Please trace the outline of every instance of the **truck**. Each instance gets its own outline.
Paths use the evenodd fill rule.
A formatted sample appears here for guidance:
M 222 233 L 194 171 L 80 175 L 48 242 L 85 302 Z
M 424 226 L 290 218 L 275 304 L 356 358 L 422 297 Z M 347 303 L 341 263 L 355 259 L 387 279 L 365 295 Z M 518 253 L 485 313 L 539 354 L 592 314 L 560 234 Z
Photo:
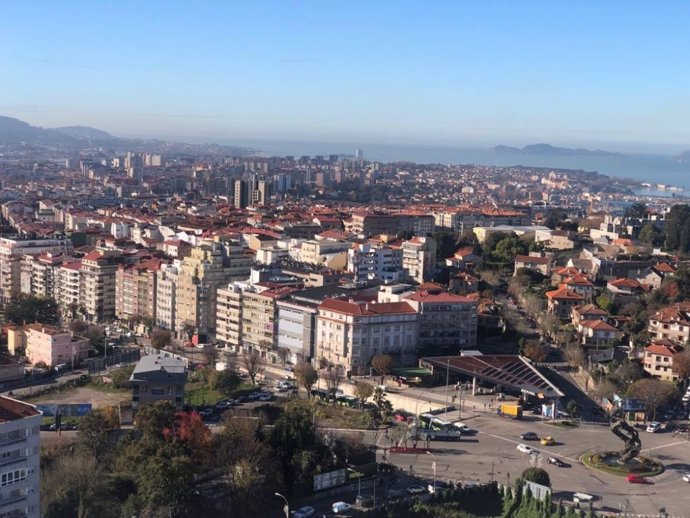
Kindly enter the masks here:
M 522 419 L 522 406 L 517 404 L 503 403 L 498 406 L 497 414 L 501 416 L 506 417 L 513 419 Z

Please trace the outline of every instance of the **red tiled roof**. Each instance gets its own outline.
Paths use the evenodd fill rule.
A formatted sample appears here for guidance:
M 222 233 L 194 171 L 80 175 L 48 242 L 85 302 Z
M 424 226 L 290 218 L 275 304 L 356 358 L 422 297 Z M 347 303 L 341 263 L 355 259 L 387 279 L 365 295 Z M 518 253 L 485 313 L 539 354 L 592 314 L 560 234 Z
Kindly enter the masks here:
M 633 279 L 625 278 L 621 278 L 611 281 L 609 281 L 608 284 L 615 287 L 641 288 L 641 284 L 637 281 Z
M 584 300 L 583 296 L 575 292 L 568 289 L 566 285 L 562 285 L 562 286 L 555 290 L 549 291 L 545 294 L 549 299 L 576 300 Z
M 27 417 L 35 416 L 39 414 L 39 412 L 34 406 L 8 397 L 0 396 L 0 422 L 4 422 L 13 421 Z
M 652 354 L 664 356 L 673 356 L 678 353 L 682 351 L 681 347 L 674 344 L 665 343 L 661 342 L 655 342 L 645 347 L 645 352 L 648 352 Z
M 434 293 L 424 290 L 420 290 L 406 298 L 406 299 L 426 303 L 462 303 L 473 302 L 470 298 L 445 292 L 438 293 Z
M 601 320 L 586 320 L 580 322 L 580 326 L 588 328 L 599 331 L 617 331 L 617 329 L 609 324 Z
M 655 267 L 656 270 L 663 273 L 671 273 L 675 272 L 675 268 L 671 265 L 666 262 L 659 262 Z

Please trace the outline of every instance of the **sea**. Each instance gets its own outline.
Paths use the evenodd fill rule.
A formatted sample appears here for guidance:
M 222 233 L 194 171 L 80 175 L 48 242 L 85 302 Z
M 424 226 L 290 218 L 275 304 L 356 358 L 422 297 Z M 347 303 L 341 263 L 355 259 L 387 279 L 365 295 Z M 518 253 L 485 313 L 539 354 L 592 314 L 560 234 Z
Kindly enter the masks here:
M 671 156 L 650 154 L 590 155 L 553 155 L 497 152 L 489 148 L 451 147 L 414 145 L 347 143 L 300 141 L 272 141 L 254 140 L 243 142 L 232 141 L 227 144 L 247 146 L 258 150 L 265 156 L 342 155 L 354 155 L 356 149 L 362 149 L 365 160 L 386 162 L 407 161 L 418 163 L 466 164 L 505 166 L 525 166 L 592 171 L 612 177 L 625 178 L 650 184 L 650 188 L 640 190 L 640 194 L 663 196 L 690 195 L 690 161 L 682 161 Z

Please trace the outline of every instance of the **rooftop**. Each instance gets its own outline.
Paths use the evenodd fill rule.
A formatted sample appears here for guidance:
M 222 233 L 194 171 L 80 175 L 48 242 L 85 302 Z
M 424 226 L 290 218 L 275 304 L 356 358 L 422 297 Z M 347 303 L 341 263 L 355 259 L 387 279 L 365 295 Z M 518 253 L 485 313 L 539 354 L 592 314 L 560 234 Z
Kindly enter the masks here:
M 0 422 L 8 422 L 39 415 L 40 413 L 35 406 L 4 396 L 0 396 Z

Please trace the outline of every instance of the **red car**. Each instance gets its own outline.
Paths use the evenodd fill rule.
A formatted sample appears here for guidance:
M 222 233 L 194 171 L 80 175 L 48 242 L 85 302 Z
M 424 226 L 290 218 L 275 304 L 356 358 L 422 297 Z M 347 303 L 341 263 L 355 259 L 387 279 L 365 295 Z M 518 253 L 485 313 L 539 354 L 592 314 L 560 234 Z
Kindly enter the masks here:
M 628 474 L 630 475 L 627 475 L 627 480 L 629 483 L 642 484 L 653 484 L 653 482 L 647 478 L 640 476 L 632 474 Z

